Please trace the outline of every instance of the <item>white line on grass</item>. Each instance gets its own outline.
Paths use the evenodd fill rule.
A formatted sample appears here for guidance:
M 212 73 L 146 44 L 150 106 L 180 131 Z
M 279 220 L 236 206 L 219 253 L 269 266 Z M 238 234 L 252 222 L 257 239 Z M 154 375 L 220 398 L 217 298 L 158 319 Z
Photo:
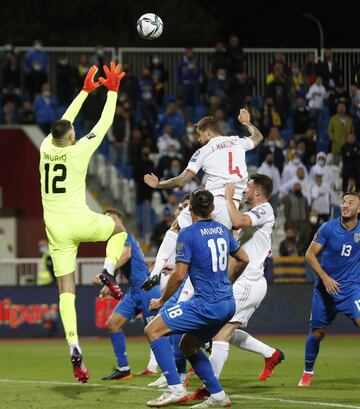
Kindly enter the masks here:
M 0 379 L 0 383 L 20 383 L 24 384 L 45 385 L 50 385 L 86 387 L 100 388 L 121 389 L 131 389 L 151 391 L 156 391 L 157 389 L 132 385 L 113 385 L 101 384 L 87 383 L 83 384 L 72 382 L 48 381 L 22 380 L 10 379 Z M 269 401 L 285 403 L 290 403 L 302 405 L 308 405 L 328 407 L 342 408 L 351 409 L 360 409 L 360 406 L 356 406 L 352 405 L 336 403 L 329 403 L 313 401 L 309 401 L 295 400 L 276 398 L 245 395 L 231 394 L 231 398 L 235 400 L 242 400 Z

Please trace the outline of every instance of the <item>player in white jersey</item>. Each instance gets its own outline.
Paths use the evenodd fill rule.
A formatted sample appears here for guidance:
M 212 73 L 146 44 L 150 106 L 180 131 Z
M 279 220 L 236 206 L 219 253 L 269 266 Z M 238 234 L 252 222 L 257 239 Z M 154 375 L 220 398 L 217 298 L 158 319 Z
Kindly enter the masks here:
M 263 139 L 262 133 L 250 122 L 250 113 L 245 109 L 241 109 L 238 118 L 239 122 L 248 129 L 250 136 L 243 138 L 236 136 L 221 136 L 218 121 L 213 117 L 205 117 L 195 124 L 195 128 L 201 148 L 194 153 L 186 168 L 179 176 L 160 182 L 156 175 L 148 174 L 144 176 L 144 182 L 154 189 L 171 189 L 184 186 L 202 169 L 207 177 L 205 189 L 210 191 L 214 196 L 214 202 L 215 208 L 212 214 L 214 220 L 220 222 L 230 229 L 232 226 L 227 209 L 224 195 L 225 184 L 231 182 L 235 185 L 234 206 L 238 206 L 246 186 L 248 177 L 245 156 L 245 152 L 255 148 Z M 185 208 L 171 228 L 166 234 L 157 254 L 155 264 L 150 277 L 158 277 L 170 255 L 174 251 L 179 230 L 192 224 L 189 208 Z

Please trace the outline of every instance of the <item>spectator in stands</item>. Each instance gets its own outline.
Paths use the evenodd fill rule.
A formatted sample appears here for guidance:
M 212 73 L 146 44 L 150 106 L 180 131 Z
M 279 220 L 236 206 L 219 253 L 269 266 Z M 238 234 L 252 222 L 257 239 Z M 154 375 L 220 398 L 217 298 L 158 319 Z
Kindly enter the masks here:
M 1 107 L 0 116 L 0 124 L 8 125 L 12 125 L 19 124 L 20 122 L 20 116 L 17 108 L 14 102 L 10 101 L 8 101 Z
M 50 133 L 50 129 L 53 122 L 57 119 L 58 115 L 58 104 L 56 96 L 52 94 L 51 89 L 49 83 L 44 83 L 42 87 L 42 93 L 35 98 L 34 103 L 34 107 L 36 114 L 36 121 L 38 125 L 46 136 Z
M 318 67 L 319 73 L 323 79 L 324 85 L 327 90 L 334 88 L 335 84 L 339 83 L 341 80 L 342 72 L 338 62 L 334 61 L 333 54 L 331 49 L 325 49 L 324 54 L 324 60 L 320 63 Z
M 106 52 L 104 46 L 101 44 L 97 44 L 99 45 L 96 45 L 94 54 L 90 57 L 90 65 L 96 64 L 99 68 L 98 75 L 103 75 L 104 74 L 103 70 L 103 66 L 107 61 L 106 56 Z
M 172 130 L 173 134 L 175 137 L 179 137 L 184 133 L 185 129 L 185 123 L 184 118 L 181 112 L 178 110 L 176 105 L 174 101 L 170 101 L 167 105 L 166 110 L 160 121 L 160 125 L 163 129 L 165 125 L 169 124 L 172 126 Z
M 280 244 L 279 249 L 280 256 L 284 257 L 288 257 L 297 256 L 299 255 L 298 245 L 296 239 L 296 231 L 293 226 L 287 223 L 286 222 L 284 228 L 286 237 L 285 238 Z
M 215 78 L 211 80 L 207 83 L 205 91 L 205 97 L 207 102 L 211 95 L 216 95 L 219 99 L 220 104 L 225 107 L 229 108 L 230 104 L 229 96 L 230 94 L 230 82 L 227 76 L 226 68 L 219 68 L 216 73 Z
M 299 151 L 296 150 L 291 159 L 284 167 L 282 174 L 282 184 L 285 184 L 294 177 L 296 176 L 297 169 L 299 168 L 303 169 L 306 178 L 308 173 L 306 168 L 303 163 L 302 164 L 301 157 Z
M 18 89 L 20 85 L 20 73 L 18 57 L 13 45 L 9 40 L 4 46 L 4 59 L 2 67 L 2 86 L 3 88 L 7 87 L 11 84 L 14 88 Z
M 240 41 L 238 35 L 231 35 L 229 39 L 229 43 L 227 48 L 227 52 L 230 59 L 230 71 L 231 75 L 235 75 L 237 73 L 241 73 L 245 71 L 245 67 L 246 55 L 240 45 Z
M 252 96 L 250 95 L 246 95 L 248 96 L 245 96 L 244 104 L 243 106 L 249 111 L 251 119 L 252 124 L 258 128 L 259 130 L 261 127 L 261 113 L 259 109 L 254 105 Z M 238 108 L 242 106 L 243 105 L 238 105 Z
M 291 65 L 291 74 L 290 78 L 291 82 L 291 89 L 293 97 L 297 98 L 298 97 L 305 97 L 305 79 L 303 74 L 300 69 L 299 64 L 297 61 L 293 61 Z
M 227 136 L 225 135 L 231 135 L 234 133 L 229 123 L 226 119 L 226 115 L 224 109 L 218 108 L 215 112 L 214 117 L 217 119 L 221 133 L 221 135 Z
M 332 186 L 333 180 L 333 174 L 331 169 L 326 163 L 327 157 L 326 153 L 322 152 L 319 152 L 316 157 L 316 163 L 315 165 L 311 167 L 309 175 L 310 182 L 315 182 L 316 176 L 317 174 L 321 174 L 323 177 L 323 182 L 330 187 Z
M 291 138 L 288 142 L 287 146 L 283 151 L 285 162 L 289 162 L 293 157 L 293 156 L 296 151 L 296 144 L 295 139 Z
M 130 139 L 132 131 L 135 126 L 135 119 L 133 113 L 131 112 L 130 103 L 123 104 L 125 105 L 119 104 L 117 105 L 113 122 L 108 132 L 108 138 L 110 142 L 109 151 L 111 161 L 115 166 L 127 164 L 128 150 L 128 146 Z
M 198 104 L 199 100 L 199 95 L 200 85 L 202 82 L 202 68 L 200 62 L 194 54 L 193 49 L 189 47 L 185 49 L 184 55 L 177 65 L 176 72 L 176 83 L 178 87 L 178 92 L 184 99 L 187 105 L 190 105 L 194 107 Z
M 31 73 L 35 70 L 42 72 L 47 75 L 48 61 L 46 54 L 43 50 L 42 40 L 34 40 L 33 47 L 29 49 L 25 55 L 24 59 L 25 65 L 25 70 L 27 74 Z
M 20 123 L 24 125 L 29 125 L 36 124 L 36 115 L 31 102 L 32 101 L 26 100 L 23 103 L 20 115 Z
M 182 137 L 181 142 L 184 154 L 184 162 L 187 164 L 193 154 L 196 150 L 197 146 L 197 142 L 196 137 L 194 134 L 194 127 L 192 122 L 188 121 L 186 124 L 186 130 Z
M 165 179 L 169 179 L 177 176 L 181 173 L 182 169 L 182 162 L 179 158 L 173 157 L 170 162 L 170 166 L 166 169 L 163 175 L 164 180 Z
M 324 105 L 324 101 L 327 96 L 327 91 L 323 85 L 323 81 L 321 76 L 317 76 L 314 84 L 310 87 L 306 97 L 308 101 L 308 106 L 313 116 L 315 126 L 317 131 L 318 138 L 321 132 L 322 118 L 322 112 Z
M 210 58 L 211 58 L 211 64 L 212 72 L 215 74 L 218 70 L 218 69 L 222 68 L 225 69 L 229 74 L 231 71 L 231 62 L 232 62 L 229 54 L 227 51 L 224 43 L 220 41 L 218 41 L 215 45 L 214 51 Z
M 356 138 L 359 143 L 360 141 L 360 90 L 357 85 L 354 82 L 350 87 L 350 92 L 349 92 L 351 100 L 350 114 L 353 120 L 353 125 Z
M 252 83 L 248 77 L 247 74 L 243 72 L 244 73 L 236 73 L 232 81 L 230 91 L 231 100 L 232 104 L 231 109 L 231 113 L 237 116 L 240 108 L 244 106 L 246 98 L 252 95 Z M 252 120 L 253 122 L 253 118 L 251 115 Z
M 155 77 L 159 78 L 159 82 L 163 83 L 164 84 L 167 82 L 168 78 L 168 73 L 166 69 L 165 68 L 163 61 L 161 61 L 159 53 L 156 52 L 151 54 L 151 59 L 149 69 L 150 67 L 151 74 L 154 78 Z
M 59 106 L 64 106 L 64 110 L 70 104 L 74 97 L 77 87 L 78 78 L 77 77 L 77 73 L 75 68 L 69 64 L 68 59 L 66 55 L 61 55 L 58 60 L 56 67 L 56 93 L 58 100 Z
M 106 96 L 102 88 L 104 87 L 100 87 L 96 88 L 89 94 L 84 103 L 81 110 L 82 125 L 82 129 L 86 132 L 90 132 L 90 130 L 94 127 L 98 120 L 101 115 L 102 110 L 104 105 L 105 98 Z
M 271 153 L 267 153 L 265 160 L 258 169 L 257 173 L 265 175 L 269 177 L 273 180 L 273 186 L 272 195 L 269 201 L 273 208 L 276 217 L 277 214 L 278 204 L 279 191 L 280 193 L 281 180 L 280 173 L 278 169 L 274 164 L 274 155 Z
M 156 174 L 157 174 L 159 178 L 163 178 L 165 174 L 169 173 L 170 171 L 171 165 L 173 160 L 176 159 L 181 163 L 183 158 L 182 154 L 179 151 L 176 145 L 174 144 L 170 144 L 169 146 L 168 144 L 166 151 L 161 155 L 157 165 Z
M 140 77 L 138 82 L 139 84 L 140 92 L 143 98 L 143 99 L 147 100 L 155 98 L 154 97 L 154 87 L 153 80 L 150 69 L 149 67 L 143 67 L 142 71 L 142 75 Z
M 304 73 L 307 81 L 308 86 L 310 86 L 314 84 L 316 80 L 316 78 L 318 71 L 318 67 L 316 62 L 315 61 L 315 53 L 311 52 L 313 53 L 309 53 L 306 59 L 303 70 Z
M 175 103 L 177 112 L 184 118 L 184 121 L 190 121 L 191 119 L 191 117 L 188 108 L 185 103 L 185 101 L 181 96 L 177 96 L 174 101 Z
M 343 83 L 341 82 L 340 82 L 336 84 L 335 85 L 333 89 L 329 91 L 328 103 L 329 107 L 329 112 L 330 116 L 334 115 L 336 112 L 337 105 L 340 103 L 344 103 L 346 107 L 346 113 L 350 113 L 351 102 L 351 98 Z
M 131 136 L 129 143 L 128 150 L 128 163 L 135 168 L 139 163 L 141 160 L 141 150 L 144 144 L 143 135 L 140 129 L 135 127 L 132 131 Z
M 306 168 L 308 169 L 316 163 L 317 144 L 316 141 L 316 132 L 314 128 L 309 128 L 305 133 L 303 137 L 298 140 L 296 144 L 296 149 L 299 153 L 301 155 L 301 159 Z
M 19 88 L 15 88 L 14 84 L 10 84 L 8 85 L 2 89 L 1 94 L 1 104 L 3 105 L 7 102 L 13 102 L 16 106 L 18 109 L 21 105 L 22 100 L 21 97 L 21 92 Z
M 286 78 L 290 76 L 291 70 L 289 66 L 287 64 L 285 60 L 285 56 L 282 52 L 278 52 L 274 54 L 274 58 L 271 64 L 269 65 L 268 72 L 271 73 L 273 72 L 276 65 L 280 65 L 281 67 L 281 71 L 283 75 L 283 79 L 286 80 Z M 267 82 L 268 83 L 272 81 Z
M 329 220 L 331 211 L 331 206 L 336 203 L 336 199 L 333 191 L 329 185 L 324 182 L 324 175 L 318 171 L 315 175 L 315 180 L 310 182 L 309 192 L 310 206 L 310 210 L 313 216 L 312 224 L 314 225 L 313 232 L 315 233 L 320 225 L 325 222 Z M 316 223 L 314 222 L 316 217 Z
M 146 91 L 141 94 L 141 99 L 137 102 L 136 107 L 136 112 L 135 116 L 136 118 L 136 122 L 139 123 L 145 119 L 151 129 L 152 134 L 155 134 L 158 126 L 159 109 L 151 92 Z
M 90 67 L 89 61 L 88 60 L 88 56 L 85 54 L 81 54 L 79 57 L 79 63 L 77 66 L 78 87 L 78 88 L 82 87 L 85 78 Z
M 214 116 L 215 114 L 216 109 L 221 108 L 221 106 L 219 102 L 219 98 L 217 96 L 213 95 L 211 95 L 209 99 L 207 108 L 205 111 L 205 116 Z
M 301 186 L 302 190 L 302 195 L 308 199 L 309 180 L 306 171 L 307 170 L 303 167 L 298 167 L 296 170 L 295 176 L 286 182 L 281 184 L 280 193 L 284 196 L 285 196 L 289 194 L 293 188 L 294 184 L 298 184 Z
M 261 111 L 261 130 L 264 135 L 267 136 L 271 128 L 275 127 L 280 128 L 282 127 L 282 119 L 280 115 L 275 106 L 273 97 L 267 96 L 265 99 L 264 107 Z
M 132 70 L 130 64 L 126 63 L 123 64 L 123 69 L 126 74 L 121 83 L 122 91 L 119 97 L 121 102 L 125 102 L 121 100 L 121 96 L 125 94 L 127 94 L 129 100 L 133 108 L 134 107 L 135 108 L 137 104 L 137 101 L 140 100 L 141 95 L 138 80 L 136 76 L 132 73 Z
M 310 240 L 312 228 L 309 222 L 309 207 L 307 198 L 304 195 L 302 191 L 303 190 L 302 185 L 298 182 L 293 184 L 290 192 L 283 199 L 285 219 L 287 224 L 291 225 L 297 230 L 297 240 L 299 247 L 299 255 L 304 255 Z
M 305 99 L 300 96 L 296 98 L 295 108 L 293 112 L 293 125 L 294 137 L 296 141 L 304 137 L 308 129 L 313 127 L 313 119 L 310 110 L 306 105 Z
M 360 146 L 358 142 L 356 142 L 355 135 L 351 133 L 346 136 L 346 140 L 345 144 L 341 148 L 341 155 L 343 164 L 342 169 L 342 178 L 343 182 L 342 186 L 343 192 L 346 192 L 349 185 L 349 179 L 351 178 L 355 180 L 356 188 L 357 192 L 360 188 Z
M 328 128 L 328 134 L 331 141 L 331 150 L 333 157 L 333 163 L 337 165 L 339 164 L 340 158 L 341 148 L 345 142 L 346 137 L 349 133 L 353 133 L 353 128 L 352 121 L 351 117 L 346 114 L 346 107 L 344 103 L 339 103 L 337 106 L 337 114 L 331 116 L 329 121 Z
M 266 86 L 265 95 L 267 97 L 272 97 L 277 110 L 281 117 L 283 123 L 286 123 L 286 120 L 289 114 L 290 104 L 289 96 L 290 94 L 290 89 L 288 83 L 284 80 L 281 66 L 278 63 L 274 68 L 273 74 L 274 76 L 274 80 Z
M 351 83 L 355 85 L 359 88 L 360 88 L 360 63 L 353 65 L 351 71 Z
M 155 225 L 154 229 L 150 238 L 151 246 L 155 248 L 156 252 L 160 246 L 163 240 L 166 233 L 170 228 L 172 224 L 174 216 L 173 212 L 170 206 L 165 206 L 162 213 L 162 217 L 160 221 Z
M 153 93 L 154 99 L 157 105 L 157 106 L 161 107 L 163 104 L 165 92 L 165 85 L 160 76 L 154 73 L 152 74 L 153 86 Z
M 344 192 L 357 192 L 360 190 L 357 187 L 357 183 L 355 179 L 356 178 L 349 178 L 348 181 L 348 183 L 344 190 Z
M 273 156 L 274 162 L 275 167 L 279 170 L 280 174 L 282 173 L 284 164 L 284 157 L 282 147 L 282 143 L 278 128 L 272 127 L 269 134 L 261 148 L 259 155 L 259 167 L 263 163 L 270 152 Z
M 47 83 L 48 79 L 47 72 L 42 69 L 42 64 L 41 60 L 35 59 L 33 62 L 33 66 L 32 70 L 26 72 L 25 77 L 26 90 L 30 98 L 33 99 L 36 95 L 40 93 L 42 88 L 43 84 Z
M 158 138 L 157 142 L 157 146 L 160 156 L 164 156 L 168 153 L 169 147 L 170 146 L 174 147 L 177 151 L 181 149 L 181 145 L 179 141 L 175 136 L 174 134 L 172 124 L 168 123 L 164 125 L 163 130 L 163 134 Z

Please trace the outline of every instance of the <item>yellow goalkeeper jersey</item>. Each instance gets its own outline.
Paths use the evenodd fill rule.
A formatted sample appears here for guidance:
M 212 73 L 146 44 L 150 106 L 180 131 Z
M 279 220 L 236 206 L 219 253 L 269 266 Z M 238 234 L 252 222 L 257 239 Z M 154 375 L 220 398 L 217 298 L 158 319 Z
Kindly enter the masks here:
M 89 162 L 92 155 L 99 146 L 112 123 L 115 111 L 117 96 L 117 92 L 109 91 L 107 95 L 107 99 L 100 119 L 90 133 L 79 140 L 73 145 L 65 147 L 59 147 L 53 144 L 53 139 L 51 134 L 46 137 L 42 143 L 40 149 L 40 162 L 39 166 L 41 181 L 41 193 L 44 212 L 44 217 L 59 214 L 75 214 L 88 209 L 85 198 L 86 192 L 86 175 Z M 87 96 L 86 91 L 81 91 L 64 114 L 62 118 L 73 122 Z

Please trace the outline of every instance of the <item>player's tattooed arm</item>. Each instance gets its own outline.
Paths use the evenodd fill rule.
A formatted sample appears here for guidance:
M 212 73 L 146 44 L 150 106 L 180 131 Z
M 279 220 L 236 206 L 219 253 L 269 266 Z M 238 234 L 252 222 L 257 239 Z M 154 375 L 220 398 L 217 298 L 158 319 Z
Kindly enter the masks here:
M 160 182 L 157 176 L 153 174 L 147 174 L 143 177 L 146 184 L 153 188 L 164 189 L 171 189 L 177 187 L 183 187 L 187 183 L 193 179 L 195 175 L 194 173 L 190 171 L 185 169 L 181 174 L 177 176 L 170 179 L 166 180 Z
M 250 138 L 253 142 L 255 147 L 262 142 L 264 138 L 262 134 L 250 121 L 250 116 L 249 112 L 245 109 L 240 109 L 240 112 L 238 117 L 238 121 L 247 128 L 250 134 Z

